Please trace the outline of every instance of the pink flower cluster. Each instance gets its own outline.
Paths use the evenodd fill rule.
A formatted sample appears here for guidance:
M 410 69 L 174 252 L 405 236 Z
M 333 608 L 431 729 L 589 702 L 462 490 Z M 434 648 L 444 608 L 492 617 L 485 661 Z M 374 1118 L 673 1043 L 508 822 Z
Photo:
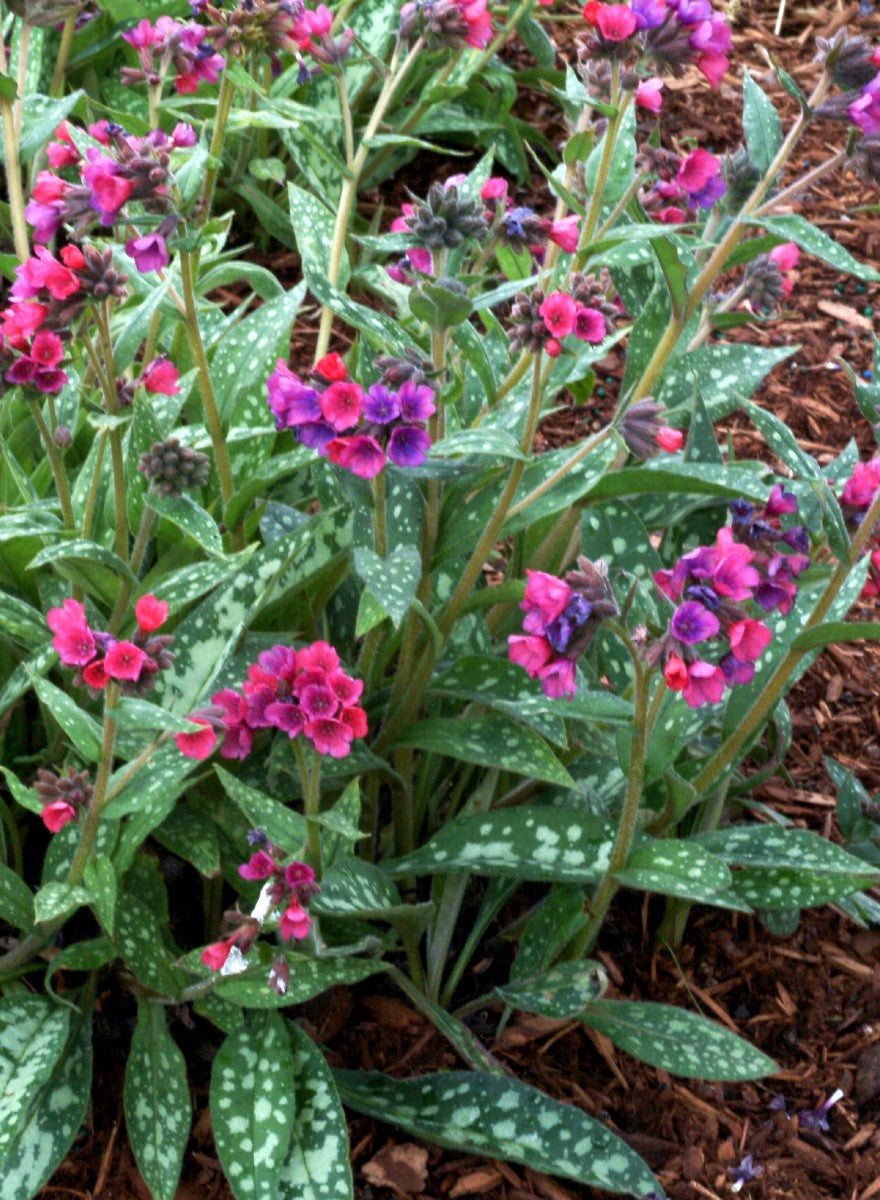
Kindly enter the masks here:
M 136 602 L 135 615 L 138 628 L 131 640 L 121 640 L 108 633 L 92 629 L 87 622 L 84 606 L 73 598 L 65 599 L 60 607 L 49 609 L 46 621 L 54 635 L 52 645 L 64 665 L 77 668 L 73 684 L 80 686 L 84 684 L 96 692 L 104 689 L 112 680 L 121 683 L 123 694 L 142 694 L 154 686 L 159 671 L 168 667 L 174 659 L 169 650 L 172 639 L 169 635 L 154 635 L 168 617 L 168 604 L 147 593 Z
M 856 463 L 852 476 L 845 482 L 841 495 L 840 503 L 845 516 L 851 526 L 858 526 L 873 502 L 880 487 L 880 457 L 876 457 L 866 462 Z M 868 574 L 862 593 L 863 599 L 880 595 L 880 529 L 874 527 L 868 540 L 870 559 Z
M 476 49 L 484 49 L 492 39 L 492 23 L 486 0 L 408 0 L 400 10 L 400 38 L 405 41 L 414 41 L 417 36 L 423 37 L 431 48 L 438 44 L 454 48 L 464 44 Z
M 656 216 L 662 223 L 679 224 L 688 220 L 688 210 L 705 209 L 711 208 L 726 192 L 727 188 L 720 159 L 705 149 L 697 148 L 681 159 L 671 154 L 658 171 L 659 177 L 652 191 L 645 199 L 645 206 L 648 210 L 657 209 Z
M 408 380 L 395 391 L 378 382 L 366 390 L 348 377 L 346 365 L 338 354 L 331 353 L 316 365 L 311 383 L 306 383 L 280 359 L 268 381 L 268 402 L 278 429 L 292 429 L 300 441 L 361 478 L 372 478 L 381 472 L 388 460 L 401 467 L 417 467 L 425 462 L 431 443 L 426 423 L 435 411 L 435 393 L 429 385 Z
M 713 87 L 717 87 L 729 65 L 727 53 L 732 47 L 731 32 L 723 15 L 713 11 L 710 0 L 631 0 L 630 4 L 610 4 L 589 0 L 583 10 L 584 18 L 595 32 L 588 43 L 590 51 L 601 56 L 621 58 L 631 54 L 660 68 L 678 71 L 689 62 L 693 62 Z
M 282 866 L 283 853 L 266 840 L 261 831 L 252 831 L 249 839 L 260 846 L 246 863 L 240 865 L 238 869 L 242 878 L 253 881 L 265 881 L 260 907 L 269 915 L 280 912 L 278 931 L 283 940 L 301 940 L 307 937 L 312 927 L 312 920 L 307 910 L 308 901 L 319 890 L 313 869 L 305 862 L 293 861 Z M 245 955 L 251 947 L 262 926 L 262 920 L 255 914 L 251 919 L 245 918 L 234 932 L 223 940 L 208 945 L 200 955 L 201 962 L 213 971 L 222 970 L 234 946 Z
M 169 73 L 173 71 L 175 89 L 181 94 L 194 94 L 201 83 L 216 83 L 225 64 L 223 56 L 215 52 L 203 27 L 194 22 L 180 22 L 168 16 L 160 16 L 154 25 L 144 18 L 121 36 L 137 50 L 142 69 L 123 68 L 121 72 L 123 82 L 132 83 L 144 80 L 153 87 L 159 85 Z
M 562 351 L 561 341 L 572 333 L 579 340 L 595 344 L 599 343 L 605 338 L 607 330 L 604 316 L 598 309 L 579 304 L 572 295 L 556 290 L 545 297 L 539 308 L 539 313 L 550 336 L 543 347 L 550 357 L 558 357 Z
M 78 307 L 77 295 L 83 286 L 79 272 L 86 266 L 83 254 L 76 246 L 68 245 L 60 251 L 59 261 L 45 247 L 37 246 L 32 257 L 16 268 L 16 279 L 9 292 L 13 303 L 0 314 L 0 354 L 5 357 L 15 351 L 18 356 L 5 374 L 7 382 L 30 386 L 45 394 L 55 394 L 67 383 L 67 376 L 60 366 L 64 353 L 62 341 L 54 330 L 67 324 L 62 315 Z
M 364 684 L 341 669 L 338 653 L 328 643 L 320 641 L 298 650 L 280 644 L 260 654 L 257 662 L 249 667 L 241 692 L 226 687 L 213 695 L 211 706 L 194 711 L 189 718 L 202 727 L 198 732 L 176 734 L 175 740 L 180 752 L 200 761 L 210 756 L 220 738 L 220 755 L 226 758 L 246 759 L 252 747 L 255 732 L 266 727 L 281 730 L 291 739 L 303 734 L 319 754 L 339 758 L 347 756 L 353 739 L 367 736 L 367 716 L 358 703 Z
M 702 546 L 684 555 L 671 571 L 661 570 L 654 574 L 655 584 L 676 607 L 665 636 L 645 653 L 650 665 L 662 663 L 665 680 L 671 690 L 681 692 L 686 703 L 693 708 L 720 702 L 726 687 L 751 682 L 758 660 L 773 638 L 766 624 L 750 615 L 752 603 L 767 613 L 776 610 L 786 615 L 792 608 L 797 590 L 796 580 L 809 564 L 807 535 L 801 526 L 782 530 L 781 517 L 796 511 L 796 498 L 777 484 L 763 509 L 757 509 L 743 500 L 732 504 L 732 523 L 718 531 L 714 546 Z M 722 655 L 718 663 L 701 657 L 707 644 L 721 647 Z M 798 553 L 781 552 L 781 545 Z

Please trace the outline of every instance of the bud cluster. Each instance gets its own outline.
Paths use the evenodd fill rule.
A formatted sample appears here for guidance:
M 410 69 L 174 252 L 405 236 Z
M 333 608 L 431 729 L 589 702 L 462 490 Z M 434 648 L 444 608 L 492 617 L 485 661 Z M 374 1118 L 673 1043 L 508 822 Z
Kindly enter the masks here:
M 205 485 L 209 477 L 210 463 L 208 456 L 188 446 L 182 446 L 177 438 L 171 437 L 153 445 L 141 455 L 138 468 L 150 483 L 153 490 L 161 497 L 180 497 L 185 491 L 194 490 Z M 150 375 L 149 369 L 139 382 L 144 382 Z
M 171 665 L 174 656 L 170 652 L 172 636 L 155 634 L 168 617 L 168 604 L 147 593 L 138 600 L 135 609 L 137 629 L 130 640 L 121 640 L 109 633 L 89 628 L 83 604 L 72 598 L 64 599 L 62 606 L 50 609 L 47 615 L 47 624 L 54 635 L 52 645 L 64 665 L 77 668 L 73 682 L 75 686 L 86 685 L 95 692 L 102 690 L 112 681 L 119 682 L 124 695 L 143 695 L 154 686 L 159 672 Z
M 484 49 L 490 42 L 492 35 L 492 26 L 486 0 L 409 0 L 401 8 L 399 34 L 401 41 L 411 44 L 419 38 L 423 39 L 429 48 L 445 47 L 458 50 L 463 44 L 478 49 Z
M 64 774 L 60 775 L 47 769 L 38 770 L 34 789 L 45 803 L 40 815 L 46 828 L 52 833 L 57 833 L 67 824 L 76 818 L 80 809 L 88 807 L 93 791 L 88 770 L 78 771 L 69 765 Z
M 533 289 L 531 293 L 519 292 L 514 298 L 510 313 L 511 347 L 535 354 L 545 351 L 550 357 L 558 357 L 562 352 L 562 340 L 573 334 L 576 339 L 596 344 L 602 342 L 612 328 L 617 311 L 606 299 L 594 276 L 573 275 L 568 282 L 572 292 L 555 291 L 547 295 L 540 289 Z

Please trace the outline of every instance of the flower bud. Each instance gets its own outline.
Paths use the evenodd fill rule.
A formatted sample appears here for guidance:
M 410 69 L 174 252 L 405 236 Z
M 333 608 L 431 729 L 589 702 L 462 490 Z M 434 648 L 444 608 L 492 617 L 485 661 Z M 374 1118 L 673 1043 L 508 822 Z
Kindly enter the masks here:
M 481 202 L 455 185 L 444 186 L 440 183 L 433 183 L 424 202 L 415 200 L 413 214 L 404 218 L 407 227 L 417 239 L 419 244 L 430 250 L 454 249 L 469 239 L 482 240 L 487 236 L 488 228 Z
M 53 437 L 54 444 L 63 450 L 67 449 L 73 444 L 73 437 L 69 427 L 62 425 L 58 425 L 55 430 Z
M 184 491 L 202 487 L 207 481 L 211 462 L 206 455 L 187 446 L 181 446 L 178 439 L 172 437 L 162 442 L 158 442 L 140 456 L 139 469 L 145 476 L 159 496 L 179 497 Z
M 754 312 L 770 312 L 778 308 L 786 293 L 784 275 L 778 264 L 767 255 L 760 255 L 747 265 L 743 276 L 742 287 L 746 298 Z
M 850 37 L 845 26 L 831 38 L 817 38 L 817 53 L 814 59 L 833 71 L 833 80 L 839 86 L 848 91 L 858 91 L 873 80 L 877 73 L 876 64 L 872 61 L 873 47 L 865 37 L 860 36 Z
M 723 158 L 723 171 L 728 190 L 726 204 L 732 211 L 738 211 L 752 193 L 761 179 L 761 172 L 752 161 L 746 148 L 740 145 L 737 149 Z

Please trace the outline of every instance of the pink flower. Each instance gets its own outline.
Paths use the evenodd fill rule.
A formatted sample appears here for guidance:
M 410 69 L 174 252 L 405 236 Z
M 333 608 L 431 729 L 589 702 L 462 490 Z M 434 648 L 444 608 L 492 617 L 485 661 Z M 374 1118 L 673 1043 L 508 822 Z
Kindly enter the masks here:
M 110 679 L 134 681 L 138 679 L 147 659 L 146 653 L 140 648 L 130 641 L 117 641 L 107 652 L 104 659 L 104 668 Z
M 269 878 L 274 874 L 275 864 L 273 859 L 265 850 L 257 850 L 247 863 L 239 865 L 238 872 L 241 877 L 253 881 L 261 881 Z
M 646 80 L 642 80 L 637 84 L 635 100 L 638 106 L 654 113 L 660 112 L 662 105 L 662 97 L 661 92 L 664 85 L 662 79 L 658 77 L 653 77 Z
M 860 509 L 867 509 L 872 502 L 880 485 L 880 459 L 875 458 L 867 462 L 856 462 L 851 478 L 846 481 L 841 497 L 841 503 Z
M 325 641 L 317 641 L 308 646 L 296 652 L 296 666 L 298 671 L 321 671 L 330 672 L 339 668 L 339 655 L 333 647 Z
M 793 242 L 788 242 L 777 246 L 772 249 L 769 254 L 770 260 L 776 263 L 780 270 L 785 271 L 789 271 L 794 269 L 798 266 L 800 254 L 798 246 Z
M 688 672 L 686 664 L 678 655 L 671 654 L 664 667 L 664 678 L 669 689 L 673 691 L 681 691 L 688 685 Z
M 483 186 L 480 193 L 481 199 L 487 202 L 494 201 L 505 201 L 508 191 L 508 182 L 502 177 L 490 177 Z
M 226 940 L 213 943 L 207 946 L 200 955 L 200 961 L 213 971 L 218 971 L 225 965 L 235 940 L 234 936 Z
M 575 336 L 580 340 L 595 344 L 600 343 L 606 335 L 607 329 L 604 316 L 598 309 L 582 305 L 577 308 L 574 329 Z
M 583 9 L 583 17 L 598 30 L 606 42 L 620 42 L 631 36 L 637 28 L 637 20 L 631 9 L 627 5 L 621 4 L 608 5 L 599 3 L 595 0 L 591 0 Z
M 97 691 L 102 690 L 109 684 L 110 678 L 106 671 L 104 661 L 96 659 L 88 664 L 83 671 L 83 678 L 87 686 Z
M 368 731 L 368 725 L 367 716 L 365 710 L 359 706 L 343 707 L 339 718 L 348 726 L 352 733 L 352 738 L 362 738 L 366 736 Z
M 313 743 L 319 754 L 330 756 L 337 759 L 347 756 L 354 733 L 350 726 L 345 722 L 334 718 L 321 718 L 317 720 L 307 722 L 304 727 L 304 733 Z
M 161 357 L 152 361 L 146 368 L 141 376 L 139 381 L 145 388 L 147 392 L 172 396 L 179 393 L 179 373 L 175 365 L 162 355 Z
M 129 240 L 125 246 L 127 255 L 133 259 L 138 270 L 142 273 L 163 270 L 170 260 L 164 237 L 158 233 L 154 233 Z
M 548 357 L 555 358 L 559 357 L 562 352 L 562 344 L 555 338 L 550 338 L 545 344 L 544 349 Z
M 92 633 L 87 624 L 83 604 L 69 597 L 63 601 L 62 607 L 50 609 L 47 615 L 47 624 L 55 635 L 52 644 L 64 664 L 70 666 L 85 666 L 96 655 L 96 645 Z
M 722 527 L 716 534 L 715 562 L 711 575 L 715 587 L 719 594 L 737 602 L 749 599 L 753 589 L 760 583 L 760 577 L 755 569 L 748 565 L 754 557 L 753 551 L 747 546 L 734 540 L 730 527 Z
M 35 336 L 30 351 L 30 357 L 32 361 L 42 367 L 56 367 L 63 357 L 63 344 L 58 335 L 47 330 L 40 330 Z
M 347 369 L 344 361 L 339 353 L 331 352 L 320 359 L 315 365 L 314 370 L 323 378 L 331 382 L 338 382 L 347 379 Z
M 688 666 L 688 684 L 682 691 L 682 695 L 689 707 L 697 708 L 707 704 L 719 703 L 723 696 L 725 681 L 724 675 L 720 668 L 702 660 L 698 660 Z
M 577 305 L 573 297 L 559 291 L 549 294 L 540 306 L 539 312 L 549 333 L 555 338 L 562 338 L 573 332 L 577 310 Z
M 657 216 L 658 220 L 662 223 L 669 224 L 681 224 L 687 221 L 687 214 L 681 209 L 674 206 L 668 206 L 658 211 Z
M 714 54 L 706 52 L 700 55 L 696 62 L 698 68 L 713 88 L 717 88 L 729 66 L 729 59 L 723 54 Z
M 135 616 L 140 629 L 146 632 L 152 632 L 161 627 L 167 619 L 169 611 L 169 606 L 167 602 L 158 600 L 154 594 L 149 593 L 139 598 L 135 606 Z
M 508 640 L 509 647 L 508 654 L 510 660 L 525 669 L 531 678 L 535 678 L 553 655 L 553 650 L 546 638 L 536 635 L 509 635 Z
M 196 145 L 197 137 L 194 129 L 190 124 L 181 122 L 176 125 L 171 136 L 172 143 L 175 148 L 190 148 Z
M 528 614 L 523 624 L 527 632 L 543 633 L 543 629 L 531 628 L 530 615 L 536 612 L 542 624 L 546 625 L 555 620 L 563 613 L 572 595 L 571 589 L 565 581 L 547 573 L 533 570 L 526 570 L 527 581 L 524 600 L 519 607 Z
M 577 249 L 579 237 L 579 222 L 580 218 L 576 215 L 571 215 L 551 224 L 548 236 L 550 240 L 566 253 L 574 253 Z
M 734 623 L 727 630 L 732 653 L 739 662 L 756 662 L 772 640 L 772 634 L 768 627 L 761 622 L 751 619 L 746 619 Z
M 52 833 L 58 833 L 67 823 L 76 818 L 76 810 L 69 802 L 60 799 L 50 803 L 43 808 L 40 815 L 45 826 Z
M 721 169 L 721 162 L 716 156 L 702 148 L 696 148 L 683 161 L 677 173 L 677 181 L 688 194 L 700 193 Z
M 684 441 L 684 436 L 682 431 L 668 426 L 663 426 L 656 432 L 655 439 L 658 446 L 663 450 L 669 453 L 675 453 L 681 449 Z
M 464 42 L 472 48 L 483 49 L 489 44 L 492 34 L 491 18 L 487 8 L 487 0 L 456 0 L 463 18 L 467 25 L 468 31 Z
M 566 658 L 559 658 L 539 669 L 538 675 L 544 694 L 550 698 L 559 699 L 563 697 L 569 699 L 574 695 L 576 688 L 575 666 L 573 660 Z
M 360 385 L 351 382 L 337 381 L 329 386 L 319 397 L 319 404 L 324 419 L 338 432 L 351 428 L 357 424 L 361 416 L 363 405 L 363 391 Z
M 311 917 L 298 901 L 294 899 L 285 911 L 279 923 L 279 932 L 282 938 L 286 940 L 292 939 L 301 940 L 307 937 L 312 925 Z
M 361 478 L 368 479 L 373 478 L 381 472 L 385 464 L 385 454 L 378 442 L 370 435 L 357 435 L 357 436 L 333 438 L 327 445 L 327 454 L 331 462 L 341 466 Z
M 112 224 L 120 210 L 130 196 L 134 188 L 132 181 L 115 174 L 116 164 L 99 156 L 83 171 L 83 181 L 91 189 L 91 205 L 99 214 L 102 223 L 106 225 Z M 95 155 L 96 151 L 91 151 L 90 156 Z
M 191 759 L 202 761 L 210 756 L 217 744 L 217 736 L 211 722 L 206 718 L 193 714 L 188 719 L 203 727 L 200 731 L 190 733 L 182 732 L 175 734 L 174 740 L 180 752 Z

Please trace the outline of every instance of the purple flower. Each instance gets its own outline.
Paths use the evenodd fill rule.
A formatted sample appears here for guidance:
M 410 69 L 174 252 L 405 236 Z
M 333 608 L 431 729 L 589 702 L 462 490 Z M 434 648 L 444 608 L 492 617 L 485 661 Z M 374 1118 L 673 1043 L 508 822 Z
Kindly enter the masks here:
M 680 20 L 685 24 L 692 24 L 712 19 L 712 10 L 710 0 L 674 0 L 670 0 L 670 6 L 676 8 Z
M 880 75 L 878 75 L 863 89 L 862 93 L 849 107 L 848 111 L 850 119 L 865 135 L 872 136 L 880 130 Z
M 170 260 L 164 238 L 158 232 L 141 237 L 132 239 L 125 244 L 126 253 L 134 260 L 139 271 L 143 273 L 160 270 L 167 266 Z
M 322 421 L 311 421 L 298 426 L 296 430 L 296 436 L 301 443 L 312 449 L 316 449 L 323 454 L 329 442 L 333 440 L 337 432 L 328 424 Z
M 197 139 L 195 131 L 192 126 L 187 123 L 178 123 L 173 130 L 171 138 L 172 144 L 177 148 L 192 148 L 196 143 Z
M 652 29 L 660 27 L 666 18 L 667 10 L 666 0 L 632 0 L 631 9 L 636 18 L 638 30 Z
M 670 628 L 673 635 L 679 641 L 690 645 L 716 636 L 720 629 L 720 623 L 715 615 L 698 602 L 691 600 L 684 603 L 676 609 L 671 621 Z
M 425 384 L 417 384 L 410 380 L 406 380 L 402 385 L 398 394 L 400 405 L 400 416 L 407 421 L 426 421 L 436 412 L 434 392 L 432 388 Z
M 688 200 L 689 207 L 711 208 L 727 191 L 727 185 L 723 175 L 719 172 L 711 178 L 703 188 L 689 195 Z
M 824 1103 L 815 1109 L 799 1111 L 796 1115 L 800 1126 L 813 1130 L 829 1131 L 829 1124 L 827 1115 L 830 1110 L 845 1095 L 841 1089 L 836 1089 Z
M 34 228 L 34 241 L 43 244 L 49 243 L 61 227 L 64 213 L 64 202 L 44 203 L 32 200 L 26 205 L 25 216 L 27 220 Z
M 276 426 L 280 429 L 303 425 L 310 422 L 320 422 L 322 417 L 317 391 L 306 385 L 287 366 L 282 359 L 278 359 L 275 371 L 267 381 L 269 407 L 276 419 Z
M 364 398 L 363 414 L 367 421 L 374 424 L 386 424 L 396 419 L 401 413 L 399 396 L 381 384 L 376 384 L 369 388 Z
M 731 653 L 722 658 L 719 665 L 726 679 L 732 684 L 744 685 L 751 682 L 755 674 L 755 667 L 753 662 L 742 662 Z
M 765 507 L 766 516 L 772 517 L 795 512 L 798 506 L 795 493 L 785 492 L 782 484 L 776 484 L 772 490 Z
M 427 431 L 414 426 L 402 425 L 393 430 L 387 448 L 388 457 L 398 466 L 413 467 L 422 465 L 425 461 L 431 444 L 429 435 Z
M 735 1179 L 731 1186 L 731 1191 L 735 1193 L 739 1192 L 745 1184 L 763 1175 L 763 1167 L 754 1163 L 753 1156 L 748 1153 L 737 1167 L 728 1168 L 728 1173 Z

